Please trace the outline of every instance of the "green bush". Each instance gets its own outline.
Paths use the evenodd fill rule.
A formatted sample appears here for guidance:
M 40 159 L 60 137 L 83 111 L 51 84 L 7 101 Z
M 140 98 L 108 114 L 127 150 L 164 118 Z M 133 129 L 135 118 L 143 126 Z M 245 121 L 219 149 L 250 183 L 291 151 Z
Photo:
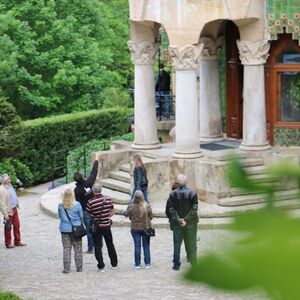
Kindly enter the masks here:
M 73 174 L 77 171 L 79 171 L 86 176 L 89 172 L 89 167 L 90 155 L 92 152 L 108 150 L 110 149 L 111 142 L 117 140 L 121 140 L 132 141 L 134 137 L 132 133 L 129 133 L 121 136 L 115 136 L 110 139 L 94 140 L 89 141 L 84 145 L 77 148 L 71 151 L 70 152 L 67 158 L 67 166 L 68 170 L 67 175 L 68 173 L 67 181 L 72 183 L 73 179 Z
M 69 150 L 75 148 L 93 139 L 99 140 L 109 138 L 116 135 L 126 133 L 128 125 L 128 119 L 129 109 L 113 109 L 95 110 L 77 113 L 68 114 L 26 121 L 22 123 L 23 127 L 25 141 L 22 153 L 19 159 L 26 164 L 33 174 L 33 182 L 36 183 L 44 182 L 65 175 L 66 156 Z M 53 174 L 53 168 L 56 168 L 55 172 Z
M 15 294 L 11 292 L 0 292 L 0 300 L 23 300 L 20 297 Z
M 25 186 L 30 186 L 32 183 L 32 174 L 28 167 L 24 164 L 19 161 L 19 160 L 11 158 L 7 158 L 9 159 L 4 159 L 0 164 L 0 174 L 7 173 L 11 178 L 13 186 L 17 187 L 17 177 L 24 185 Z
M 22 130 L 20 117 L 18 116 L 14 107 L 4 99 L 5 98 L 0 97 L 0 160 L 6 157 L 14 155 L 15 153 L 19 151 L 23 142 Z

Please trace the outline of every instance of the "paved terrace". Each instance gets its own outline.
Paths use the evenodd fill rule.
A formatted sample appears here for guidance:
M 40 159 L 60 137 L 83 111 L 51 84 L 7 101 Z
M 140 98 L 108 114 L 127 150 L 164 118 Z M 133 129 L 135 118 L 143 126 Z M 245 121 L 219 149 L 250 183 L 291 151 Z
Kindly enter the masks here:
M 93 255 L 84 254 L 84 268 L 82 273 L 74 272 L 74 264 L 72 260 L 72 272 L 68 274 L 62 274 L 62 248 L 58 226 L 58 220 L 44 213 L 40 208 L 40 198 L 47 190 L 47 183 L 28 190 L 20 198 L 20 214 L 22 238 L 27 245 L 26 247 L 11 249 L 5 249 L 3 233 L 0 237 L 0 290 L 10 290 L 16 293 L 24 299 L 104 299 L 159 299 L 236 300 L 244 299 L 251 300 L 264 299 L 261 293 L 256 291 L 240 294 L 226 293 L 214 290 L 202 284 L 191 284 L 183 281 L 182 276 L 188 265 L 183 257 L 183 266 L 180 272 L 171 271 L 172 247 L 172 236 L 170 230 L 163 228 L 157 228 L 157 236 L 151 240 L 152 269 L 133 270 L 131 267 L 133 263 L 133 241 L 128 227 L 113 227 L 113 235 L 119 260 L 119 271 L 110 270 L 106 250 L 104 250 L 104 259 L 107 266 L 105 273 L 97 273 L 96 268 L 96 262 Z M 198 250 L 200 255 L 215 248 L 221 253 L 227 243 L 234 241 L 235 235 L 225 230 L 199 230 Z M 86 239 L 84 239 L 83 248 L 86 249 Z

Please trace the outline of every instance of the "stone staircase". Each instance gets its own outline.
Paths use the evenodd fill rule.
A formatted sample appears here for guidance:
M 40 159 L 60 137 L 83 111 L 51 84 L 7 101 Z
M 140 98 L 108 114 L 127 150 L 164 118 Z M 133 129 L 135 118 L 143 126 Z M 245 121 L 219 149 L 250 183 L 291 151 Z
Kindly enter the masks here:
M 231 224 L 233 215 L 239 212 L 252 211 L 262 209 L 265 205 L 264 195 L 259 193 L 250 194 L 236 187 L 231 187 L 229 197 L 219 199 L 216 204 L 209 204 L 202 201 L 199 202 L 199 215 L 200 217 L 199 228 L 223 228 Z M 114 223 L 119 226 L 129 226 L 130 220 L 123 215 L 126 209 L 130 198 L 130 192 L 131 188 L 130 179 L 130 163 L 121 165 L 119 169 L 110 172 L 108 177 L 101 180 L 103 187 L 103 193 L 113 198 L 116 214 L 113 219 Z M 288 183 L 282 182 L 275 178 L 270 177 L 266 172 L 263 159 L 241 157 L 240 160 L 250 178 L 261 183 L 268 183 L 273 182 L 278 186 L 278 190 L 275 194 L 276 198 L 276 205 L 283 209 L 300 209 L 300 204 L 298 190 L 295 186 L 293 187 Z M 170 227 L 164 211 L 165 205 L 163 202 L 160 207 L 153 207 L 154 218 L 152 223 L 157 227 Z M 143 157 L 143 162 L 150 162 L 155 160 L 155 158 Z

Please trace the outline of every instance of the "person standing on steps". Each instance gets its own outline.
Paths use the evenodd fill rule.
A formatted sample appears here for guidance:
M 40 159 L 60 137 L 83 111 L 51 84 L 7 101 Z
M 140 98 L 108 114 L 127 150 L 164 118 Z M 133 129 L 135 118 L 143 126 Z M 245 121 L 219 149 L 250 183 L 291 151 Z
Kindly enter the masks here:
M 150 236 L 145 233 L 145 229 L 150 226 L 151 228 L 151 220 L 153 217 L 152 211 L 150 205 L 145 202 L 143 194 L 141 191 L 135 191 L 134 198 L 132 203 L 129 207 L 127 211 L 128 216 L 131 221 L 131 233 L 133 238 L 134 244 L 134 256 L 135 260 L 134 267 L 136 269 L 141 269 L 141 244 L 143 247 L 145 268 L 150 270 L 151 266 L 150 245 Z
M 134 168 L 133 175 L 133 182 L 134 184 L 130 202 L 129 204 L 131 204 L 132 203 L 135 192 L 138 190 L 142 191 L 144 198 L 147 203 L 149 203 L 148 196 L 148 184 L 147 173 L 144 165 L 140 155 L 136 153 L 133 157 L 133 161 L 135 166 Z
M 5 227 L 4 226 L 5 245 L 8 250 L 17 246 L 25 246 L 27 245 L 21 242 L 20 228 L 20 224 L 18 212 L 18 198 L 16 192 L 11 183 L 11 180 L 8 174 L 2 174 L 0 177 L 0 184 L 1 182 L 0 191 L 0 210 L 4 217 Z M 13 226 L 14 244 L 12 243 L 12 239 L 11 230 Z
M 187 182 L 187 178 L 184 174 L 179 174 L 176 180 L 177 186 L 170 194 L 166 206 L 166 214 L 169 219 L 171 228 L 173 232 L 173 270 L 179 270 L 181 265 L 180 258 L 180 249 L 183 240 L 184 242 L 188 260 L 192 265 L 196 261 L 197 245 L 196 243 L 197 239 L 197 223 L 199 222 L 198 213 L 198 201 L 197 194 L 186 186 Z
M 118 261 L 116 251 L 113 243 L 113 239 L 112 235 L 111 228 L 112 223 L 111 218 L 114 213 L 114 207 L 111 198 L 102 194 L 102 188 L 101 183 L 97 182 L 92 186 L 94 197 L 88 201 L 86 208 L 88 212 L 93 220 L 97 225 L 95 231 L 91 234 L 93 234 L 93 240 L 95 247 L 95 256 L 98 263 L 97 267 L 99 272 L 105 272 L 105 265 L 103 259 L 102 253 L 103 239 L 104 238 L 107 248 L 110 259 L 111 265 L 113 270 L 117 270 Z
M 166 71 L 164 69 L 164 64 L 160 62 L 159 68 L 159 72 L 157 78 L 156 85 L 155 83 L 156 101 L 156 106 L 158 113 L 163 113 L 163 115 L 167 118 L 171 117 L 170 116 L 171 111 L 170 94 L 170 74 Z
M 98 172 L 99 158 L 100 153 L 97 153 L 93 165 L 92 169 L 87 179 L 84 179 L 83 175 L 79 172 L 76 172 L 73 177 L 74 181 L 76 182 L 76 186 L 74 190 L 75 196 L 76 201 L 80 202 L 83 212 L 83 221 L 87 230 L 87 236 L 88 248 L 85 253 L 92 254 L 94 249 L 94 246 L 92 234 L 89 232 L 90 216 L 86 211 L 86 207 L 87 203 L 93 196 L 92 187 L 96 180 Z
M 82 250 L 82 238 L 75 238 L 73 234 L 73 226 L 78 226 L 81 224 L 83 216 L 83 211 L 81 205 L 74 199 L 74 195 L 71 189 L 65 189 L 63 196 L 62 203 L 58 205 L 58 214 L 60 221 L 59 229 L 60 229 L 62 239 L 63 251 L 63 273 L 67 274 L 70 272 L 71 264 L 71 253 L 72 247 L 74 250 L 74 256 L 77 272 L 82 272 L 83 257 Z

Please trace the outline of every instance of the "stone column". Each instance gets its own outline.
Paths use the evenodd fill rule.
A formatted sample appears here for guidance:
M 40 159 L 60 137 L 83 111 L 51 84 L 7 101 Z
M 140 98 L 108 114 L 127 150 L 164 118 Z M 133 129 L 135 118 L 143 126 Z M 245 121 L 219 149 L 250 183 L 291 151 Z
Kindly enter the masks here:
M 267 140 L 266 123 L 265 89 L 265 82 L 264 65 L 269 55 L 269 51 L 270 45 L 267 40 L 261 40 L 257 41 L 237 41 L 241 61 L 244 66 L 243 102 L 243 140 L 240 146 L 240 150 L 266 150 L 270 148 L 270 146 Z
M 154 149 L 160 147 L 157 136 L 156 116 L 155 99 L 155 87 L 153 66 L 156 53 L 160 44 L 148 42 L 141 42 L 129 41 L 128 46 L 131 53 L 132 62 L 135 64 L 134 93 L 134 116 L 135 122 L 134 141 L 131 148 L 138 149 Z
M 183 48 L 179 48 L 175 46 L 169 46 L 169 52 L 172 59 L 173 66 L 176 71 L 176 150 L 172 157 L 179 158 L 197 158 L 202 156 L 199 143 L 199 133 L 198 110 L 197 81 L 197 75 L 196 71 L 198 66 L 200 54 L 204 45 L 198 44 L 196 45 L 189 45 Z
M 220 95 L 219 72 L 219 56 L 223 39 L 221 36 L 217 40 L 207 37 L 200 38 L 200 43 L 204 43 L 204 47 L 201 53 L 199 66 L 200 86 L 199 119 L 200 141 L 218 141 L 223 139 L 222 128 L 221 106 Z

